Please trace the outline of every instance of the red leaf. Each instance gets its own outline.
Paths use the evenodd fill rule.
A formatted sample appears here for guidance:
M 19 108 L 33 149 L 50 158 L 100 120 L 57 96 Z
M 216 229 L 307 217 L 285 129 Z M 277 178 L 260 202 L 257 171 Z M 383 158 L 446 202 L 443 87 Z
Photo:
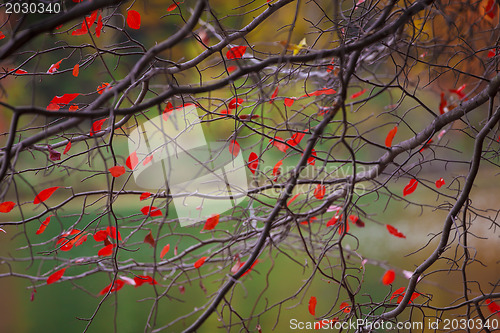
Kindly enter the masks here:
M 364 94 L 366 91 L 366 89 L 364 89 L 352 95 L 350 98 L 353 99 L 357 98 Z
M 361 227 L 365 227 L 365 223 L 362 221 L 361 220 L 358 216 L 354 215 L 350 215 L 349 214 L 348 219 L 358 227 L 363 228 Z
M 328 320 L 324 319 L 320 321 L 314 323 L 314 329 L 316 330 L 325 329 L 322 327 L 328 327 L 326 328 L 333 327 L 334 323 L 338 322 L 338 318 L 336 316 L 335 318 Z
M 91 137 L 98 132 L 101 131 L 102 126 L 107 119 L 108 118 L 106 118 L 99 120 L 95 121 L 92 125 L 92 127 L 89 134 Z
M 498 9 L 497 4 L 496 6 L 495 0 L 489 0 L 487 4 L 484 8 L 485 15 L 492 19 L 497 15 Z
M 141 17 L 139 13 L 137 11 L 133 10 L 129 10 L 127 13 L 127 18 L 126 20 L 129 27 L 133 29 L 139 29 L 141 24 Z
M 63 152 L 63 154 L 67 154 L 69 150 L 70 150 L 72 145 L 71 141 L 68 141 L 68 142 Z
M 61 153 L 60 153 L 52 148 L 49 144 L 47 147 L 49 152 L 49 159 L 53 161 L 56 161 L 61 159 Z
M 194 263 L 194 267 L 197 268 L 201 267 L 205 262 L 205 260 L 208 258 L 204 256 L 205 257 L 202 257 L 199 259 Z
M 315 316 L 315 309 L 317 304 L 317 300 L 316 297 L 312 296 L 311 297 L 309 301 L 309 307 L 308 305 L 309 313 L 313 316 Z
M 62 61 L 64 60 L 62 58 L 60 61 L 56 62 L 56 63 L 51 65 L 48 70 L 47 73 L 52 74 L 58 70 Z
M 160 254 L 160 258 L 163 259 L 165 255 L 169 252 L 170 246 L 170 244 L 168 244 L 164 246 Z
M 433 141 L 432 137 L 431 139 L 428 140 L 422 147 L 419 151 L 420 152 L 421 152 L 429 147 L 430 145 Z
M 415 179 L 411 179 L 409 183 L 407 184 L 403 190 L 403 196 L 409 195 L 410 194 L 414 192 L 417 187 L 418 183 L 419 182 Z
M 215 214 L 208 218 L 207 218 L 206 222 L 203 228 L 203 230 L 211 230 L 219 223 L 219 219 L 220 215 L 219 214 Z
M 325 186 L 320 184 L 318 184 L 314 192 L 314 195 L 317 199 L 322 200 L 324 197 L 326 190 Z
M 392 146 L 392 142 L 397 132 L 398 128 L 396 125 L 392 130 L 391 129 L 386 137 L 385 142 L 385 146 L 389 148 Z
M 406 236 L 397 229 L 394 227 L 388 224 L 387 223 L 386 227 L 390 234 L 391 234 L 397 237 L 402 238 L 406 238 Z
M 88 31 L 86 26 L 84 22 L 82 22 L 81 28 L 74 30 L 72 33 L 73 36 L 78 36 L 82 35 L 87 34 Z
M 237 68 L 237 66 L 230 66 L 228 67 L 227 68 L 227 72 L 230 73 L 236 70 Z
M 78 110 L 78 106 L 76 105 L 71 105 L 69 108 L 69 112 L 72 112 Z
M 385 285 L 388 285 L 392 283 L 395 279 L 395 272 L 392 270 L 387 270 L 382 279 L 382 283 Z
M 115 166 L 108 169 L 111 175 L 116 178 L 122 176 L 125 172 L 125 168 L 122 166 Z
M 300 144 L 301 140 L 304 138 L 305 134 L 306 133 L 294 133 L 291 138 L 292 139 L 287 140 L 287 143 L 291 146 L 295 146 L 299 144 Z
M 28 73 L 27 71 L 22 69 L 19 69 L 17 70 L 13 73 L 20 75 L 26 74 Z
M 500 305 L 499 305 L 495 302 L 489 299 L 486 299 L 485 302 L 487 305 L 489 310 L 492 314 L 496 314 L 495 313 L 500 317 Z
M 144 200 L 148 198 L 152 195 L 150 192 L 143 192 L 140 197 L 140 201 Z
M 0 30 L 0 40 L 5 38 L 5 36 Z
M 294 103 L 295 102 L 295 98 L 285 98 L 284 103 L 287 107 L 291 107 Z
M 155 246 L 155 241 L 152 234 L 152 233 L 151 229 L 148 234 L 145 237 L 143 241 L 144 243 L 148 243 L 149 244 L 153 247 Z
M 101 295 L 105 295 L 106 294 L 109 292 L 115 292 L 121 289 L 125 284 L 126 283 L 122 280 L 115 280 L 114 283 L 111 284 L 106 287 L 102 290 L 101 290 L 99 294 Z
M 72 71 L 73 76 L 78 77 L 79 73 L 79 64 L 75 64 Z
M 237 157 L 240 151 L 240 146 L 235 140 L 231 140 L 229 146 L 229 151 L 233 156 Z
M 149 283 L 150 285 L 154 285 L 158 284 L 157 281 L 152 278 L 153 277 L 140 275 L 134 277 L 135 285 L 136 288 L 140 286 L 145 283 Z
M 66 268 L 63 268 L 55 272 L 48 277 L 46 282 L 47 284 L 48 285 L 53 283 L 59 280 L 64 275 Z
M 131 170 L 135 169 L 135 168 L 138 163 L 138 158 L 136 153 L 135 151 L 129 155 L 126 160 L 126 166 Z
M 185 292 L 185 287 L 181 285 L 180 287 L 179 285 L 179 291 L 182 296 Z
M 287 206 L 289 206 L 294 202 L 301 193 L 299 193 L 297 194 L 288 201 Z
M 308 94 L 307 92 L 306 94 L 301 96 L 301 98 L 313 96 L 317 96 L 334 94 L 337 92 L 333 89 L 324 88 L 319 90 L 318 90 Z
M 390 301 L 394 298 L 399 296 L 400 297 L 405 294 L 404 293 L 405 287 L 400 287 L 402 288 L 397 289 L 392 295 L 390 299 Z
M 315 221 L 316 220 L 318 219 L 316 217 L 312 217 L 308 220 L 304 220 L 306 221 L 301 222 L 301 224 L 306 225 Z
M 109 256 L 113 254 L 113 248 L 117 245 L 115 244 L 108 244 L 98 251 L 98 256 Z
M 111 238 L 116 239 L 117 239 L 116 237 L 118 236 L 118 240 L 122 240 L 121 234 L 120 234 L 119 230 L 118 233 L 116 227 L 112 226 L 108 226 L 106 229 L 107 232 Z
M 229 49 L 226 54 L 226 58 L 229 59 L 238 59 L 242 57 L 245 53 L 247 48 L 247 46 L 237 46 Z
M 283 161 L 281 160 L 277 162 L 273 169 L 273 176 L 278 176 L 282 173 L 281 172 L 280 168 L 283 163 Z
M 254 175 L 258 167 L 259 162 L 257 153 L 251 152 L 249 158 L 248 163 L 248 167 Z
M 153 206 L 152 207 L 148 206 L 143 206 L 145 207 L 141 208 L 141 212 L 145 215 L 149 215 L 153 217 L 157 216 L 161 216 L 163 215 L 161 211 L 157 207 Z
M 108 231 L 104 230 L 98 230 L 93 236 L 94 240 L 98 242 L 104 241 L 108 236 L 109 235 Z
M 78 96 L 81 94 L 77 93 L 74 93 L 72 94 L 65 94 L 61 96 L 55 96 L 51 101 L 49 105 L 48 107 L 47 105 L 47 110 L 57 110 L 61 107 L 65 106 Z
M 344 302 L 343 301 L 340 305 L 340 310 L 341 310 L 346 313 L 350 313 L 351 312 L 351 308 L 348 303 Z
M 98 86 L 97 89 L 98 94 L 104 94 L 102 93 L 108 90 L 111 89 L 110 84 L 108 83 L 103 83 L 103 84 Z
M 270 142 L 279 150 L 283 152 L 286 152 L 288 148 L 288 146 L 284 143 L 284 139 L 278 136 L 275 136 L 274 139 L 270 139 Z
M 99 15 L 96 28 L 95 31 L 96 37 L 99 38 L 101 34 L 101 32 L 103 25 L 102 21 L 102 17 L 103 16 Z
M 308 159 L 308 163 L 309 165 L 313 165 L 314 167 L 316 160 L 317 154 L 314 148 L 311 153 L 311 155 Z
M 437 188 L 441 188 L 444 184 L 445 186 L 445 182 L 443 178 L 441 178 L 435 182 L 435 184 Z
M 466 84 L 464 84 L 457 89 L 452 89 L 448 90 L 452 93 L 453 93 L 457 94 L 460 99 L 463 99 L 465 97 L 465 93 L 464 95 L 463 91 L 466 87 Z
M 43 190 L 37 194 L 33 202 L 34 204 L 38 204 L 46 200 L 52 196 L 52 194 L 61 186 L 57 186 L 55 187 L 51 187 Z
M 259 261 L 258 259 L 254 261 L 254 262 L 247 271 L 246 271 L 240 276 L 242 277 L 246 275 L 251 272 L 251 271 L 254 267 Z M 247 262 L 242 262 L 240 265 L 240 269 L 245 263 Z
M 440 97 L 440 101 L 439 108 L 440 114 L 444 114 L 445 112 L 445 108 L 447 105 L 447 101 L 444 96 L 445 96 L 443 92 L 441 92 Z
M 340 216 L 336 215 L 334 216 L 328 221 L 326 225 L 327 227 L 335 225 L 338 221 Z
M 269 102 L 270 104 L 274 101 L 278 94 L 279 88 L 279 86 L 277 86 L 274 91 Z
M 244 100 L 240 98 L 234 98 L 229 102 L 228 107 L 230 109 L 235 109 L 239 106 L 244 102 Z
M 54 215 L 50 215 L 42 222 L 39 228 L 36 232 L 37 235 L 42 234 L 45 230 L 49 223 L 51 218 Z
M 85 242 L 87 241 L 87 234 L 84 235 L 78 238 L 76 242 L 74 244 L 75 247 L 79 246 Z
M 491 58 L 496 56 L 496 50 L 489 50 L 488 54 L 487 55 L 488 58 Z
M 175 10 L 178 6 L 178 4 L 177 3 L 173 3 L 175 4 L 170 4 L 172 5 L 168 6 L 166 11 L 169 12 Z
M 0 203 L 0 213 L 7 213 L 11 211 L 14 207 L 16 204 L 14 202 L 10 201 L 8 201 Z

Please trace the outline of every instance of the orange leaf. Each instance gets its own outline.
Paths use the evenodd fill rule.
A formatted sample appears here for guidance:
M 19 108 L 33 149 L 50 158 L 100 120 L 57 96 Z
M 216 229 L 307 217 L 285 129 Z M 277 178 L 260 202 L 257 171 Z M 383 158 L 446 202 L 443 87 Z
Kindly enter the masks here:
M 61 186 L 57 186 L 55 187 L 51 187 L 43 190 L 37 194 L 33 202 L 34 204 L 38 204 L 46 200 L 52 196 L 52 194 Z
M 439 188 L 443 186 L 444 184 L 445 186 L 445 182 L 443 178 L 441 178 L 435 182 L 436 187 Z
M 69 107 L 69 111 L 72 112 L 78 110 L 79 107 L 76 105 L 72 105 Z
M 314 196 L 318 199 L 320 200 L 323 199 L 326 191 L 326 189 L 324 185 L 318 184 L 314 192 Z
M 131 170 L 133 170 L 136 166 L 138 163 L 138 158 L 136 153 L 135 151 L 129 155 L 126 160 L 126 166 Z
M 242 57 L 245 53 L 247 48 L 247 46 L 237 46 L 229 49 L 226 54 L 226 58 L 229 59 L 238 59 Z
M 254 175 L 258 167 L 259 162 L 257 154 L 251 151 L 248 162 L 248 167 Z
M 164 246 L 160 254 L 160 258 L 163 259 L 164 256 L 168 253 L 170 248 L 170 244 L 168 244 Z
M 109 89 L 111 89 L 110 84 L 108 83 L 103 83 L 103 84 L 98 86 L 97 90 L 98 94 L 102 94 L 104 92 Z
M 108 118 L 103 118 L 105 119 L 98 120 L 94 122 L 93 121 L 92 127 L 89 134 L 91 137 L 98 132 L 101 131 L 102 126 L 107 119 Z
M 194 267 L 197 268 L 201 267 L 205 262 L 205 260 L 208 258 L 205 256 L 199 259 L 194 263 Z
M 397 132 L 398 128 L 396 125 L 392 130 L 391 129 L 386 137 L 385 142 L 385 146 L 389 148 L 392 146 L 392 142 Z
M 78 77 L 79 73 L 79 64 L 75 64 L 73 68 L 72 74 L 74 75 L 72 76 Z
M 0 213 L 7 213 L 11 211 L 14 207 L 16 204 L 14 202 L 10 201 L 8 201 L 0 203 Z
M 141 24 L 141 17 L 139 13 L 137 11 L 133 10 L 129 10 L 127 13 L 127 18 L 126 20 L 129 27 L 133 29 L 139 29 Z
M 340 310 L 341 310 L 346 313 L 350 313 L 351 312 L 351 308 L 348 303 L 344 302 L 343 301 L 340 305 Z
M 42 234 L 45 230 L 45 229 L 48 225 L 50 221 L 50 220 L 53 215 L 50 215 L 42 222 L 39 228 L 36 232 L 37 236 L 38 234 Z
M 111 175 L 116 178 L 122 176 L 125 172 L 125 168 L 122 166 L 115 166 L 108 169 Z
M 406 238 L 406 236 L 397 229 L 394 227 L 388 224 L 387 223 L 386 227 L 390 234 L 391 234 L 397 237 L 402 238 Z
M 63 268 L 55 272 L 48 277 L 46 282 L 47 284 L 48 285 L 53 283 L 59 280 L 64 275 L 66 268 Z
M 98 256 L 109 256 L 113 254 L 113 248 L 117 245 L 115 244 L 109 244 L 107 245 L 98 251 Z
M 414 192 L 417 187 L 418 183 L 419 182 L 415 179 L 411 179 L 410 181 L 405 187 L 403 191 L 403 196 L 409 195 L 410 194 Z
M 364 89 L 352 95 L 350 98 L 353 99 L 357 98 L 364 94 L 366 91 L 366 89 Z
M 315 296 L 311 296 L 310 300 L 309 301 L 309 307 L 308 305 L 309 313 L 313 316 L 315 316 L 315 309 L 317 304 L 317 300 Z
M 240 146 L 235 140 L 231 140 L 229 146 L 229 151 L 233 156 L 237 157 L 240 151 Z
M 153 216 L 151 217 L 157 216 L 161 216 L 163 215 L 161 211 L 157 207 L 153 206 L 152 207 L 148 206 L 144 206 L 141 210 L 142 213 L 147 216 L 148 215 Z
M 143 192 L 140 197 L 140 201 L 144 200 L 150 197 L 151 195 L 151 193 L 149 192 Z
M 203 228 L 203 230 L 211 230 L 219 223 L 219 219 L 220 215 L 218 214 L 213 214 L 211 217 L 207 218 L 206 222 Z
M 382 283 L 385 285 L 388 285 L 392 283 L 395 279 L 395 272 L 392 270 L 387 270 L 382 279 Z
M 146 243 L 150 244 L 153 248 L 155 245 L 155 241 L 152 234 L 152 233 L 151 229 L 148 234 L 145 237 L 143 242 Z

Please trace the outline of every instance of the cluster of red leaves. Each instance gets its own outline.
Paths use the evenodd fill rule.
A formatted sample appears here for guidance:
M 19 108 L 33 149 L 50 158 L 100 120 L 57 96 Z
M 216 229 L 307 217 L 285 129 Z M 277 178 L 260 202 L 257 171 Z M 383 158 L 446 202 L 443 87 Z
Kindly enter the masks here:
M 365 224 L 358 216 L 354 215 L 349 215 L 346 221 L 346 234 L 350 229 L 349 222 L 354 223 L 357 227 L 361 228 L 365 227 Z M 341 208 L 342 207 L 338 207 L 335 212 L 335 215 L 328 221 L 326 225 L 327 227 L 336 225 L 337 223 L 341 223 L 343 215 L 344 214 L 339 215 Z M 339 229 L 338 230 L 339 235 L 342 235 L 343 231 L 343 225 L 340 225 Z
M 53 98 L 49 104 L 46 109 L 49 111 L 56 111 L 68 104 L 74 99 L 81 94 L 77 93 L 74 93 L 72 94 L 65 94 L 61 96 L 56 96 Z
M 102 94 L 106 91 L 110 89 L 111 89 L 110 84 L 108 83 L 102 83 L 102 84 L 98 86 L 96 92 L 97 90 L 98 94 Z
M 86 241 L 87 241 L 87 235 L 82 233 L 83 232 L 77 229 L 72 229 L 72 230 L 64 233 L 60 235 L 58 240 L 56 243 L 56 247 L 60 246 L 60 250 L 63 251 L 67 251 L 71 250 L 74 246 L 78 246 L 82 244 Z M 71 236 L 75 236 L 72 239 Z
M 402 301 L 405 295 L 405 287 L 402 287 L 398 289 L 391 295 L 390 302 L 391 300 L 397 297 L 398 298 L 397 301 L 398 305 Z M 412 303 L 414 299 L 421 295 L 420 294 L 416 292 L 414 292 L 411 297 L 410 299 L 410 303 Z
M 100 230 L 95 233 L 93 237 L 96 242 L 104 242 L 104 247 L 97 252 L 98 256 L 109 256 L 113 254 L 113 249 L 117 246 L 109 241 L 108 236 L 114 239 L 118 240 L 122 240 L 120 232 L 113 226 L 109 226 L 104 230 Z
M 85 17 L 80 28 L 76 30 L 73 31 L 72 34 L 74 36 L 84 35 L 88 33 L 88 29 L 95 23 L 97 16 L 98 12 L 97 10 L 93 12 L 92 12 L 90 16 L 89 17 Z M 103 25 L 102 24 L 102 17 L 100 14 L 97 20 L 97 24 L 95 30 L 96 37 L 100 37 L 101 30 Z
M 100 295 L 104 295 L 110 293 L 115 292 L 123 288 L 125 284 L 132 285 L 136 288 L 144 284 L 155 285 L 159 283 L 156 280 L 149 276 L 141 275 L 137 275 L 133 279 L 126 277 L 120 277 L 120 279 L 117 279 L 99 292 Z

